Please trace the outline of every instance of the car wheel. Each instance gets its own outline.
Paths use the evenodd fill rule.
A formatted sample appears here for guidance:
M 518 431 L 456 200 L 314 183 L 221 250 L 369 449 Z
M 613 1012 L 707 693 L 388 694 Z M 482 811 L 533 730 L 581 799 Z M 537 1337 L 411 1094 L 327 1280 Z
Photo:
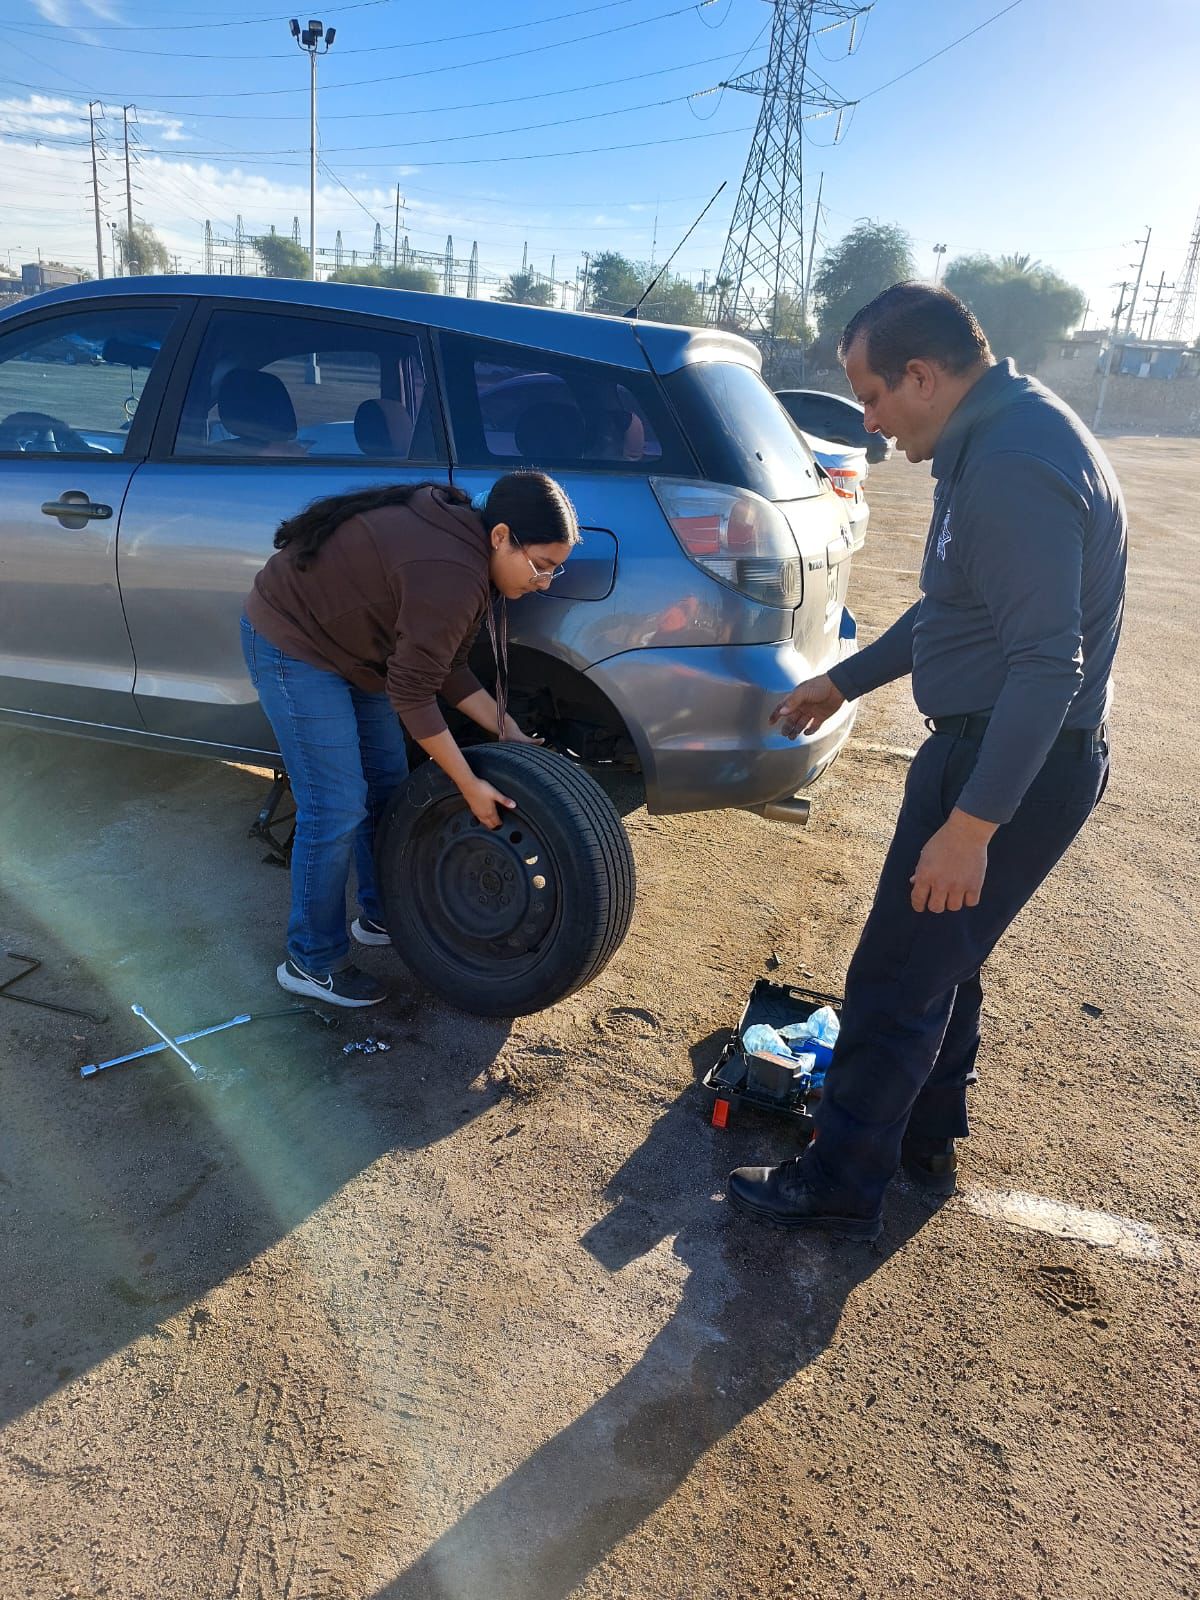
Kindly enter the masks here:
M 500 744 L 464 751 L 472 770 L 518 803 L 497 831 L 488 829 L 474 819 L 459 791 L 432 760 L 421 765 L 393 795 L 377 832 L 376 857 L 378 884 L 391 940 L 409 969 L 433 991 L 458 1008 L 478 1015 L 512 1017 L 546 1009 L 595 979 L 621 945 L 631 922 L 635 895 L 635 868 L 628 836 L 611 801 L 591 777 L 563 757 L 532 745 Z

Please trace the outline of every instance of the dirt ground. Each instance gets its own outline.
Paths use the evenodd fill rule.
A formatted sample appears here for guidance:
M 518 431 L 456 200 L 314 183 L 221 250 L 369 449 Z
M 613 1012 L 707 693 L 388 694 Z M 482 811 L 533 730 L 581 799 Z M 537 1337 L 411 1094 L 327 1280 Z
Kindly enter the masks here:
M 0 944 L 44 961 L 20 991 L 109 1015 L 104 1026 L 0 1002 L 0 1291 L 5 1331 L 0 1357 L 0 1596 L 131 1600 L 891 1600 L 1145 1600 L 1200 1595 L 1197 1487 L 1198 1081 L 1197 963 L 1199 443 L 1167 438 L 1110 441 L 1134 514 L 1131 591 L 1114 724 L 1114 778 L 1098 815 L 993 959 L 963 1193 L 937 1209 L 897 1182 L 878 1247 L 800 1241 L 730 1214 L 721 1193 L 730 1166 L 791 1151 L 788 1129 L 747 1114 L 722 1132 L 708 1126 L 696 1081 L 774 951 L 784 977 L 836 990 L 867 907 L 920 724 L 902 685 L 865 706 L 852 744 L 818 788 L 807 832 L 737 814 L 628 819 L 641 880 L 630 939 L 598 983 L 549 1013 L 511 1025 L 476 1022 L 419 996 L 387 950 L 367 956 L 397 987 L 388 1009 L 329 1032 L 312 1016 L 267 1019 L 193 1045 L 206 1079 L 162 1057 L 80 1081 L 79 1066 L 145 1042 L 132 1002 L 175 1030 L 287 1003 L 272 982 L 287 883 L 244 834 L 265 786 L 234 768 L 7 730 L 0 737 L 5 852 Z M 928 474 L 899 460 L 872 474 L 873 526 L 850 596 L 869 638 L 909 603 L 930 499 Z M 374 1031 L 395 1041 L 391 1054 L 344 1056 L 342 1043 Z

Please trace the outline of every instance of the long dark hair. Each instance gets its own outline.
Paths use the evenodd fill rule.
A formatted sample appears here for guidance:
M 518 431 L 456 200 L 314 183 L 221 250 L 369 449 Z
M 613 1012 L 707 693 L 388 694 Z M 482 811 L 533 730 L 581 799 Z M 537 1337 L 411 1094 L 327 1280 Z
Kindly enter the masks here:
M 575 509 L 560 484 L 539 471 L 519 471 L 503 476 L 493 484 L 482 507 L 475 507 L 488 534 L 500 523 L 508 524 L 524 547 L 565 543 L 571 548 L 581 541 Z M 352 518 L 381 508 L 406 505 L 422 489 L 437 489 L 440 498 L 450 506 L 476 505 L 460 487 L 428 480 L 419 483 L 385 485 L 319 499 L 279 525 L 273 540 L 276 550 L 287 549 L 300 570 L 306 570 L 338 527 Z

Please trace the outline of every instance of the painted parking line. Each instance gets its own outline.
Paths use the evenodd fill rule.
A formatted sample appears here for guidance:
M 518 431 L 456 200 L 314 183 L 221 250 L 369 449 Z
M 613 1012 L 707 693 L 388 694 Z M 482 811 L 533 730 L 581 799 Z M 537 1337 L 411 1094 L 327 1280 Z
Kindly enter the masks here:
M 917 753 L 916 749 L 902 746 L 876 742 L 864 741 L 852 738 L 847 743 L 847 748 L 871 754 L 883 755 L 910 761 L 914 759 Z
M 962 1200 L 975 1214 L 1008 1226 L 1084 1243 L 1132 1260 L 1154 1262 L 1200 1270 L 1200 1244 L 1193 1240 L 1159 1232 L 1147 1224 L 1104 1211 L 1090 1210 L 1027 1192 L 969 1187 L 959 1192 Z

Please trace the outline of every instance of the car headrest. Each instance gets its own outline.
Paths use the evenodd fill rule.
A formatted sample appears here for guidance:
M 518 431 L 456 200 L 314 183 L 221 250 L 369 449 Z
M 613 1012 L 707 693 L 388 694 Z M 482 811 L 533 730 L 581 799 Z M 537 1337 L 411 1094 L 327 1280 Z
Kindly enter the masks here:
M 275 443 L 294 439 L 297 431 L 297 419 L 292 401 L 285 385 L 277 376 L 257 370 L 234 368 L 220 381 L 217 398 L 218 417 L 223 428 L 234 438 L 260 443 Z
M 572 406 L 546 402 L 533 405 L 522 414 L 514 431 L 514 440 L 518 454 L 531 461 L 556 459 L 577 460 L 582 457 L 586 438 L 586 425 L 582 412 Z
M 354 437 L 360 451 L 367 456 L 395 456 L 407 458 L 410 450 L 414 427 L 413 422 L 401 401 L 392 399 L 368 399 L 360 403 L 354 416 Z

